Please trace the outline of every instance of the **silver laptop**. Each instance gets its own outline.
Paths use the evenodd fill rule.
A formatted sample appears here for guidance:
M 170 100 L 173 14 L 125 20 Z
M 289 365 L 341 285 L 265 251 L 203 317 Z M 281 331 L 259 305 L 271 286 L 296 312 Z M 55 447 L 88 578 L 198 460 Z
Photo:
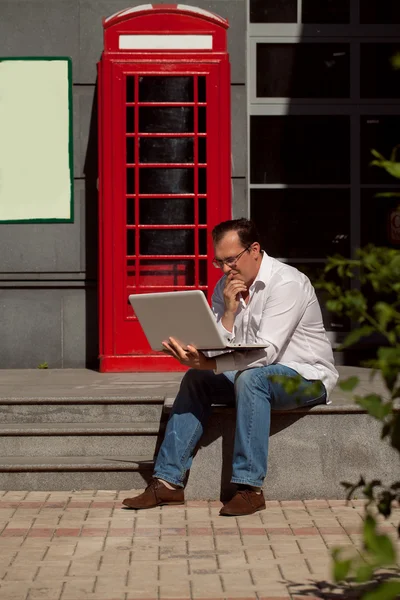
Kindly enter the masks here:
M 172 336 L 185 347 L 190 344 L 201 350 L 232 350 L 264 348 L 268 344 L 244 344 L 226 343 L 217 326 L 215 318 L 206 300 L 205 296 L 201 290 L 191 290 L 176 292 L 153 293 L 129 295 L 129 300 L 138 318 L 150 345 L 153 350 L 163 350 L 162 342 Z

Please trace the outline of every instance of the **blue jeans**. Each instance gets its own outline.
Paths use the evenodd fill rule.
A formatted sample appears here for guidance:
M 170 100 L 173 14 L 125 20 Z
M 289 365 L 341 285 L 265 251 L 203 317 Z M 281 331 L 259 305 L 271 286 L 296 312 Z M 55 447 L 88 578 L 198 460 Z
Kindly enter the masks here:
M 236 404 L 237 415 L 233 456 L 232 483 L 261 486 L 267 472 L 267 466 L 271 413 L 273 409 L 288 410 L 303 406 L 310 406 L 326 403 L 326 391 L 321 381 L 317 393 L 313 395 L 305 393 L 314 382 L 302 378 L 300 386 L 292 396 L 286 392 L 280 383 L 273 382 L 269 379 L 269 375 L 299 376 L 297 372 L 279 363 L 267 366 L 240 371 L 231 371 L 216 375 L 213 371 L 189 370 L 184 376 L 167 425 L 164 439 L 155 464 L 154 476 L 176 485 L 183 487 L 186 474 L 192 463 L 194 450 L 202 435 L 207 421 L 212 411 L 212 404 Z

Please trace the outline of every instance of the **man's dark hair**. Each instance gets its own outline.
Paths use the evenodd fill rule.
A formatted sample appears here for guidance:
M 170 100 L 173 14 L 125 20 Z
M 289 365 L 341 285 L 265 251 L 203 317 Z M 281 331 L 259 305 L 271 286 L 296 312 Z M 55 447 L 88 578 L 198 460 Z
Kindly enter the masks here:
M 261 244 L 260 236 L 253 221 L 243 218 L 240 219 L 224 221 L 213 228 L 212 233 L 212 237 L 214 245 L 218 244 L 227 232 L 236 231 L 238 235 L 240 242 L 243 247 L 249 247 L 252 243 L 257 242 Z

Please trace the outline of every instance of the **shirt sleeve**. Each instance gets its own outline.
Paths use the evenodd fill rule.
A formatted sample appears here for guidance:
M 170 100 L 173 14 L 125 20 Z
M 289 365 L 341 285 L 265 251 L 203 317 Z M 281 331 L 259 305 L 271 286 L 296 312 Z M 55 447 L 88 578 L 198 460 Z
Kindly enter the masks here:
M 224 278 L 221 278 L 217 284 L 214 291 L 212 298 L 212 310 L 214 314 L 218 328 L 223 337 L 226 342 L 234 342 L 235 333 L 234 328 L 232 332 L 228 331 L 222 324 L 222 319 L 224 312 L 225 308 L 224 304 L 223 293 Z
M 306 309 L 308 302 L 308 294 L 303 284 L 295 281 L 289 281 L 282 283 L 276 284 L 265 301 L 260 323 L 255 342 L 260 343 L 266 343 L 266 348 L 243 351 L 237 351 L 216 358 L 217 367 L 215 372 L 220 373 L 230 370 L 243 370 L 256 367 L 264 366 L 275 363 L 289 341 L 290 337 L 300 321 Z

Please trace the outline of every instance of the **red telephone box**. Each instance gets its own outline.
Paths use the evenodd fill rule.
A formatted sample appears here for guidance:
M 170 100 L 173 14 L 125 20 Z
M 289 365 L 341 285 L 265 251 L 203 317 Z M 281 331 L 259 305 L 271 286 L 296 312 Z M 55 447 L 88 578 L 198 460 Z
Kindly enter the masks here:
M 205 10 L 183 5 L 147 5 L 121 11 L 104 20 L 104 50 L 98 66 L 99 98 L 99 239 L 100 371 L 162 371 L 183 370 L 179 363 L 162 353 L 152 351 L 128 300 L 130 294 L 158 291 L 202 289 L 210 301 L 213 288 L 220 275 L 211 265 L 213 251 L 210 232 L 218 222 L 231 218 L 230 139 L 230 74 L 226 42 L 227 20 Z

